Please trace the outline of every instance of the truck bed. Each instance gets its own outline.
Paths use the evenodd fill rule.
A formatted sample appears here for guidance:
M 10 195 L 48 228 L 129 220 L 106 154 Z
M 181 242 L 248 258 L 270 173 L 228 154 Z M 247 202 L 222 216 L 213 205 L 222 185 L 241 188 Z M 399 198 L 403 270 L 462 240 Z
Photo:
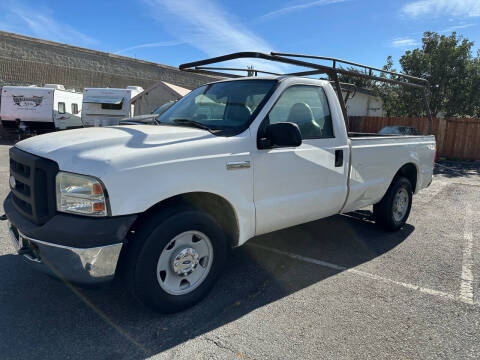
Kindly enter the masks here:
M 353 133 L 353 137 L 349 134 L 351 150 L 351 166 L 349 180 L 349 196 L 343 212 L 354 210 L 379 202 L 388 188 L 397 170 L 405 164 L 421 164 L 417 168 L 417 182 L 415 187 L 415 192 L 428 186 L 432 177 L 435 143 L 435 137 L 431 135 L 384 135 Z

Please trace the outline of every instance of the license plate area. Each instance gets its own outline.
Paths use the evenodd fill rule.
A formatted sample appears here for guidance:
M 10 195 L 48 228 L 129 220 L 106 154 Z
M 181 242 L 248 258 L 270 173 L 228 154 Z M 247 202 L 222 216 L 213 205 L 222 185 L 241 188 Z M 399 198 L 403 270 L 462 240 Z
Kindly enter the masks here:
M 37 262 L 42 262 L 39 256 L 38 247 L 28 239 L 23 237 L 15 226 L 9 222 L 8 224 L 8 228 L 10 235 L 11 240 L 15 249 L 19 255 L 22 255 L 29 259 L 29 260 Z

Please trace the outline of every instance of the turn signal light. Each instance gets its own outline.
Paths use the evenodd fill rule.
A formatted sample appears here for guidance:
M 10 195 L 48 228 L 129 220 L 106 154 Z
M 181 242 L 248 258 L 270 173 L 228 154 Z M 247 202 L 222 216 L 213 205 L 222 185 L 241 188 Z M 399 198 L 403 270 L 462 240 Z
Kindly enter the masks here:
M 105 206 L 104 202 L 97 202 L 93 203 L 93 211 L 96 212 L 103 212 L 105 210 Z

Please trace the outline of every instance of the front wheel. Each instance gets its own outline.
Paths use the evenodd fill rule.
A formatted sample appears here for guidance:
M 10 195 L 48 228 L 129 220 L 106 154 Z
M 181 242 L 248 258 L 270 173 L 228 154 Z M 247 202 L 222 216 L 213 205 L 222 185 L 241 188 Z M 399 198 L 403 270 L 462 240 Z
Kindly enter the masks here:
M 412 186 L 409 180 L 404 177 L 396 177 L 385 195 L 379 203 L 374 205 L 373 210 L 375 221 L 384 228 L 390 231 L 395 231 L 400 229 L 406 222 L 410 213 L 413 195 Z
M 178 209 L 169 215 L 164 212 L 156 214 L 139 225 L 131 244 L 128 255 L 127 273 L 130 292 L 143 303 L 155 310 L 164 313 L 176 312 L 190 307 L 205 297 L 221 273 L 223 269 L 228 252 L 227 240 L 221 228 L 212 217 L 199 211 L 187 209 Z

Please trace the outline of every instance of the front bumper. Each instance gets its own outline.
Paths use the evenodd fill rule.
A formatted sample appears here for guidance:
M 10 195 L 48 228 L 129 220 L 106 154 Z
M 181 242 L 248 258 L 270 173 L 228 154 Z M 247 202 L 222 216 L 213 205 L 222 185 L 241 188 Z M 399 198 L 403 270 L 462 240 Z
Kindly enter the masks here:
M 18 253 L 24 256 L 32 266 L 41 271 L 75 283 L 90 284 L 105 282 L 113 279 L 116 269 L 117 264 L 123 244 L 121 243 L 89 248 L 78 248 L 54 244 L 45 242 L 35 239 L 29 238 L 24 235 L 8 221 L 8 228 L 11 240 Z
M 93 284 L 108 281 L 114 277 L 121 250 L 126 240 L 126 235 L 137 216 L 133 215 L 116 217 L 96 218 L 63 214 L 58 213 L 46 223 L 39 226 L 29 221 L 18 212 L 12 202 L 11 196 L 8 196 L 4 203 L 5 212 L 8 219 L 8 230 L 13 244 L 18 253 L 24 257 L 31 265 L 41 271 L 71 282 L 86 284 Z

